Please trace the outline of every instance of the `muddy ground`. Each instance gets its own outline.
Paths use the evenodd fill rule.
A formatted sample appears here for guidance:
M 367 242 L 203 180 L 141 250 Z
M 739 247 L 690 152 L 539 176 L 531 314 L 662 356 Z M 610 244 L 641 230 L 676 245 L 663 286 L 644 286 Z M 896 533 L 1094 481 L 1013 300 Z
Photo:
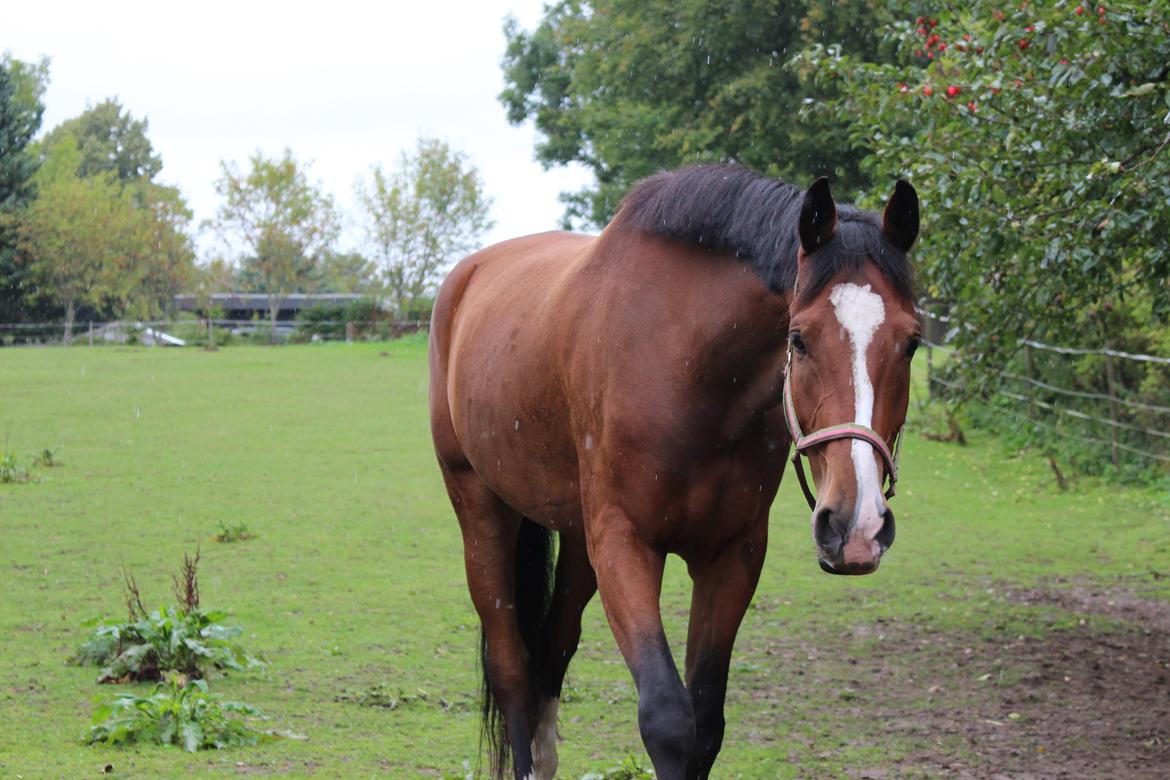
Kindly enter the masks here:
M 764 712 L 791 708 L 795 689 L 804 689 L 804 701 L 823 701 L 820 720 L 814 702 L 805 719 L 834 723 L 834 731 L 814 729 L 800 736 L 804 749 L 791 751 L 789 759 L 805 777 L 905 778 L 938 777 L 986 780 L 1048 778 L 1170 779 L 1170 603 L 1115 587 L 1071 586 L 1067 583 L 1041 590 L 989 589 L 988 598 L 1005 604 L 1037 607 L 1038 612 L 1066 614 L 1049 628 L 1027 636 L 1011 633 L 1010 625 L 962 633 L 936 631 L 911 619 L 882 621 L 839 637 L 838 653 L 822 639 L 803 646 L 781 638 L 752 650 L 780 658 L 775 668 L 790 669 L 788 681 L 758 686 L 748 694 Z M 892 762 L 884 757 L 865 769 L 867 748 L 876 740 L 888 740 L 882 753 L 900 756 Z M 854 756 L 843 773 L 825 770 L 834 755 L 848 750 Z M 762 717 L 751 739 L 771 741 Z

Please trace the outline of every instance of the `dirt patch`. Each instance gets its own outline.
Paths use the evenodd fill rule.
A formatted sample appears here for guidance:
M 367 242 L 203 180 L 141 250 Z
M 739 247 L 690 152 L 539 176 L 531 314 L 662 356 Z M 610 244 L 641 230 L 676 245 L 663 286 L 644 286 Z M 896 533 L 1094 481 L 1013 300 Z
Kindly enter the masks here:
M 1008 590 L 1004 595 L 1008 599 L 1027 604 L 1052 604 L 1070 612 L 1100 615 L 1126 623 L 1146 632 L 1170 633 L 1170 604 L 1164 601 L 1142 597 L 1131 590 L 1097 587 L 1090 585 L 1074 585 L 1067 587 L 1048 589 Z
M 786 736 L 805 745 L 787 756 L 810 777 L 901 778 L 929 777 L 1030 780 L 1034 778 L 1133 778 L 1137 780 L 1170 778 L 1170 604 L 1125 591 L 1080 586 L 1050 590 L 1000 591 L 992 598 L 1005 607 L 1021 604 L 1061 609 L 1086 619 L 1066 619 L 1037 636 L 1006 636 L 979 620 L 969 633 L 937 630 L 928 622 L 889 620 L 858 626 L 832 642 L 778 639 L 756 650 L 772 657 L 767 682 L 745 692 L 760 713 L 800 706 L 807 731 Z M 752 724 L 751 733 L 771 742 L 763 719 Z M 993 603 L 980 612 L 981 618 L 997 610 Z M 1105 627 L 1094 615 L 1111 618 Z M 817 722 L 832 725 L 818 731 Z

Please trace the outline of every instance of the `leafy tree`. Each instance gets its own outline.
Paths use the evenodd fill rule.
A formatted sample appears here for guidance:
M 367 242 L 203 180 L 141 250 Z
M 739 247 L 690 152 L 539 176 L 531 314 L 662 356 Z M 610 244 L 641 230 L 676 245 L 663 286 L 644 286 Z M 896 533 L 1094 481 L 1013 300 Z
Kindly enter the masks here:
M 80 306 L 99 314 L 147 316 L 174 312 L 174 296 L 190 278 L 195 254 L 188 229 L 192 214 L 177 189 L 151 182 L 162 166 L 146 137 L 146 122 L 133 119 L 116 101 L 106 101 L 51 130 L 38 147 L 46 161 L 45 190 L 23 213 L 16 214 L 10 223 L 22 225 L 23 261 L 12 266 L 28 276 L 21 291 L 25 299 L 52 301 L 64 307 L 68 334 Z M 43 293 L 31 288 L 32 282 L 48 285 Z M 78 293 L 80 282 L 90 286 Z
M 491 199 L 485 196 L 478 171 L 465 155 L 439 139 L 421 138 L 412 153 L 403 153 L 396 170 L 388 174 L 378 164 L 372 167 L 370 183 L 359 182 L 355 192 L 364 210 L 366 235 L 371 255 L 381 268 L 383 280 L 399 312 L 404 313 L 420 300 L 448 264 L 475 247 L 476 242 L 493 223 L 490 217 Z
M 274 337 L 280 299 L 287 295 L 311 285 L 316 276 L 318 260 L 329 251 L 339 231 L 339 223 L 332 199 L 308 179 L 307 167 L 297 163 L 287 148 L 280 158 L 267 159 L 259 151 L 251 157 L 249 170 L 243 173 L 235 163 L 221 162 L 221 177 L 215 183 L 217 192 L 223 200 L 212 223 L 224 241 L 243 248 L 241 278 L 250 281 L 254 289 L 267 294 Z
M 376 264 L 359 252 L 328 252 L 321 258 L 316 285 L 317 292 L 328 293 L 368 293 L 374 291 L 378 286 L 377 278 L 378 268 Z
M 190 224 L 193 214 L 177 188 L 143 182 L 134 190 L 137 194 L 139 218 L 138 234 L 133 257 L 140 281 L 132 290 L 132 301 L 150 317 L 160 313 L 172 318 L 176 315 L 175 296 L 182 292 L 193 282 L 195 274 L 195 253 L 190 231 Z
M 1027 3 L 1017 7 L 979 0 L 929 18 L 903 19 L 888 32 L 901 49 L 898 64 L 866 64 L 821 46 L 801 58 L 800 69 L 810 82 L 836 81 L 844 93 L 840 102 L 820 108 L 853 120 L 852 141 L 861 148 L 880 138 L 865 165 L 876 178 L 910 175 L 924 195 L 922 241 L 915 254 L 924 264 L 925 294 L 951 307 L 953 317 L 966 325 L 954 334 L 967 355 L 973 381 L 990 381 L 1026 338 L 1148 348 L 1153 325 L 1170 317 L 1170 2 L 1116 3 L 1106 7 Z
M 65 318 L 64 341 L 70 342 L 77 313 L 81 306 L 98 309 L 110 301 L 128 298 L 136 280 L 128 270 L 128 259 L 134 252 L 140 228 L 139 211 L 129 193 L 109 175 L 80 178 L 76 173 L 79 155 L 73 138 L 64 136 L 47 149 L 45 159 L 35 178 L 38 195 L 23 211 L 17 229 L 19 251 L 32 283 L 31 295 L 50 299 L 63 309 Z
M 837 42 L 863 59 L 889 55 L 874 31 L 889 14 L 880 0 L 827 3 L 767 0 L 711 3 L 706 0 L 648 3 L 637 0 L 562 0 L 548 6 L 536 30 L 523 31 L 513 18 L 504 23 L 508 44 L 504 64 L 506 87 L 499 97 L 512 124 L 532 119 L 540 136 L 535 155 L 546 167 L 579 163 L 594 171 L 595 185 L 562 197 L 568 207 L 564 223 L 605 224 L 632 181 L 660 170 L 699 160 L 729 160 L 800 182 L 825 174 L 844 184 L 843 192 L 863 190 L 868 183 L 858 166 L 866 150 L 847 150 L 841 142 L 848 119 L 825 115 L 801 122 L 797 116 L 802 103 L 836 94 L 835 84 L 804 84 L 784 65 L 794 53 L 816 41 Z
M 128 110 L 124 109 L 117 98 L 110 98 L 88 108 L 78 117 L 65 121 L 46 136 L 46 142 L 51 145 L 64 136 L 74 137 L 81 155 L 77 174 L 83 177 L 111 171 L 120 180 L 125 182 L 143 180 L 152 181 L 162 168 L 161 158 L 155 154 L 151 143 L 147 137 L 148 121 L 134 119 Z
M 34 176 L 40 160 L 28 148 L 33 137 L 40 127 L 43 110 L 42 98 L 48 80 L 48 61 L 44 60 L 33 66 L 5 55 L 0 60 L 0 321 L 16 321 L 23 318 L 26 280 L 23 268 L 17 263 L 16 254 L 17 241 L 16 226 L 19 214 L 35 195 Z

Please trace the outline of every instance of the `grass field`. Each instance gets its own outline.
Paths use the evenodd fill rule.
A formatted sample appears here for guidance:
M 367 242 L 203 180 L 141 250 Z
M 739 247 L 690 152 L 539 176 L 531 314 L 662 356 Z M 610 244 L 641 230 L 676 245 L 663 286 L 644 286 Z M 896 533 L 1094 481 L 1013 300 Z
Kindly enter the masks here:
M 464 776 L 477 756 L 475 621 L 463 580 L 460 539 L 431 452 L 426 420 L 425 343 L 409 339 L 389 344 L 240 347 L 214 351 L 98 348 L 0 350 L 0 441 L 23 458 L 57 446 L 61 467 L 39 471 L 39 482 L 0 486 L 0 777 L 86 777 L 112 764 L 114 775 L 140 777 L 263 774 L 363 777 Z M 876 575 L 865 578 L 826 577 L 817 567 L 803 501 L 793 483 L 784 484 L 774 513 L 768 562 L 733 661 L 727 734 L 715 776 L 746 778 L 1072 776 L 1158 777 L 1170 770 L 1170 608 L 1170 498 L 1159 493 L 1086 483 L 1059 494 L 1044 463 L 975 436 L 969 448 L 934 443 L 910 434 L 897 499 L 898 539 Z M 66 665 L 91 616 L 122 614 L 121 567 L 135 575 L 149 606 L 170 602 L 170 573 L 200 544 L 204 607 L 229 610 L 245 631 L 243 644 L 270 659 L 268 672 L 211 676 L 211 690 L 254 704 L 271 716 L 270 726 L 309 737 L 198 755 L 162 748 L 114 749 L 82 746 L 94 698 L 116 687 L 95 685 L 96 670 Z M 561 777 L 602 771 L 631 754 L 647 763 L 635 728 L 635 692 L 595 599 L 561 710 Z M 672 560 L 663 596 L 669 634 L 680 654 L 688 599 L 683 566 Z M 227 545 L 211 542 L 220 522 L 246 522 L 259 538 Z M 393 710 L 361 705 L 361 693 L 379 685 L 403 697 Z

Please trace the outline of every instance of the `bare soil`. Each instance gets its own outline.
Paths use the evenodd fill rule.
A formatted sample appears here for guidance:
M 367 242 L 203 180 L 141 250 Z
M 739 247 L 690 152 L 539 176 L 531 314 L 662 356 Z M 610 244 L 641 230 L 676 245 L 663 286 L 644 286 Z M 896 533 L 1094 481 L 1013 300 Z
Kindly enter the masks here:
M 812 730 L 798 736 L 805 748 L 788 755 L 807 777 L 841 776 L 839 771 L 824 773 L 834 755 L 849 754 L 845 776 L 859 778 L 958 778 L 975 780 L 1061 778 L 1170 779 L 1170 602 L 1140 597 L 1131 591 L 1079 585 L 1039 590 L 994 590 L 993 599 L 1008 605 L 1030 605 L 1072 613 L 1036 636 L 1011 635 L 1006 626 L 975 625 L 969 633 L 932 631 L 930 624 L 907 620 L 880 621 L 839 636 L 836 647 L 785 643 L 752 649 L 781 658 L 773 669 L 800 667 L 779 686 L 773 678 L 748 694 L 762 711 L 785 709 L 799 690 L 809 707 L 812 722 L 822 721 L 838 732 Z M 866 756 L 876 742 L 885 742 L 883 753 L 901 756 L 866 766 Z M 752 732 L 771 742 L 762 718 Z

